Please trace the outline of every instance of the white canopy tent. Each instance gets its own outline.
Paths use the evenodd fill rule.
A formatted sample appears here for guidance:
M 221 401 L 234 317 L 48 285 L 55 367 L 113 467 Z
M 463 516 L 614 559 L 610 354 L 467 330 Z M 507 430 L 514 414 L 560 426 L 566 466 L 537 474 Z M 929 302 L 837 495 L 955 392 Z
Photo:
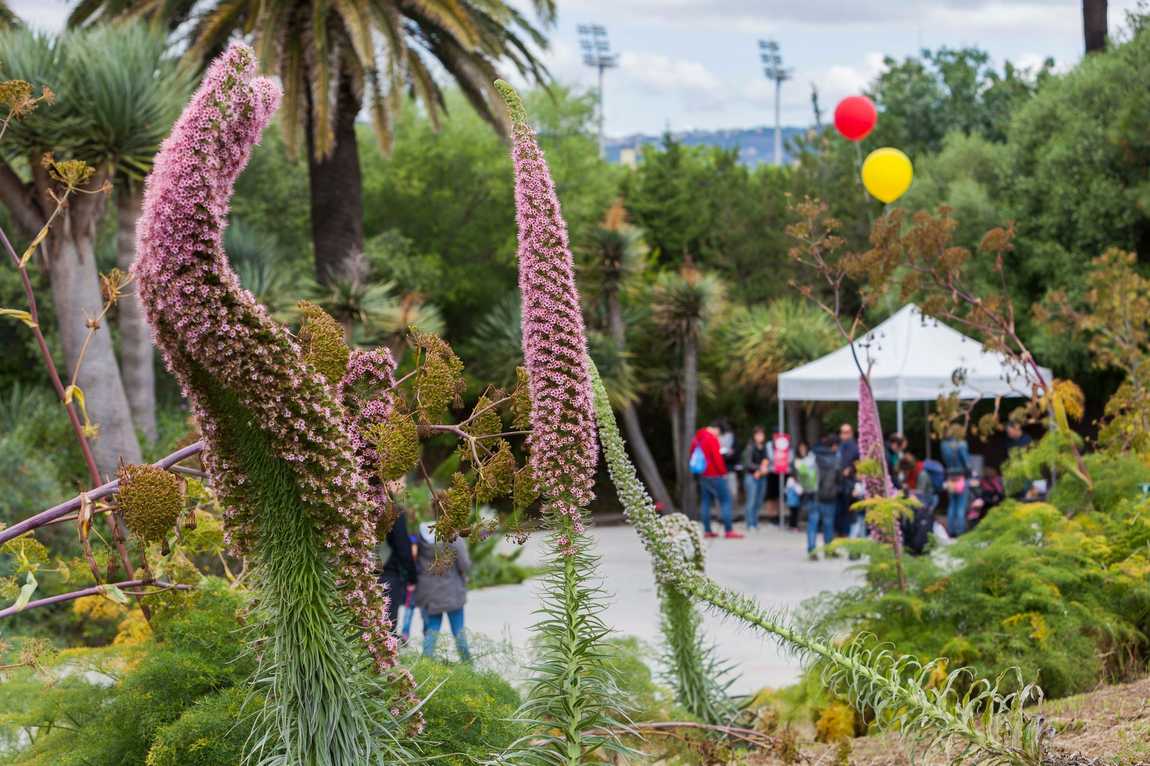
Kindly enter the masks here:
M 903 432 L 903 401 L 934 401 L 938 396 L 957 391 L 961 398 L 1030 397 L 1030 384 L 1023 370 L 1006 356 L 986 349 L 983 345 L 931 317 L 926 316 L 913 304 L 908 304 L 854 343 L 854 350 L 863 366 L 871 362 L 871 385 L 876 400 L 897 402 L 897 431 Z M 849 344 L 829 354 L 780 375 L 778 379 L 779 432 L 785 432 L 784 407 L 786 401 L 857 401 L 859 373 Z M 1041 368 L 1046 381 L 1052 380 L 1049 369 Z

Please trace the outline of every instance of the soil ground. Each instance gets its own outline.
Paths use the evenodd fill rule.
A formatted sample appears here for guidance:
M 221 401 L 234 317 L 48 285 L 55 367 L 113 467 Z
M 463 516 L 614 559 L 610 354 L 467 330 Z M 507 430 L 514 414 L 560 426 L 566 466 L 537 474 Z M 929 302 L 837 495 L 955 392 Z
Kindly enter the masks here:
M 1052 763 L 1064 766 L 1150 766 L 1150 677 L 1132 683 L 1103 687 L 1093 692 L 1064 699 L 1046 702 L 1038 709 L 1056 730 Z M 946 766 L 952 762 L 945 753 L 919 754 L 893 734 L 851 739 L 849 761 L 850 766 Z M 799 734 L 801 762 L 811 766 L 838 766 L 841 762 L 837 747 L 805 740 Z M 755 757 L 749 762 L 755 766 L 779 766 L 785 762 L 775 757 Z

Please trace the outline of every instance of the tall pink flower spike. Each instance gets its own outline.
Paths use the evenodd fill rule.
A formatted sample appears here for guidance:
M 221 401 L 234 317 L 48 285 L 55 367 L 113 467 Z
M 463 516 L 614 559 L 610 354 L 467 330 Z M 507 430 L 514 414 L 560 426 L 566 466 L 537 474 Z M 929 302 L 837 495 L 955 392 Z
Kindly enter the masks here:
M 886 457 L 885 448 L 877 406 L 870 386 L 864 378 L 860 376 L 858 404 L 859 448 L 860 458 L 878 461 L 880 466 L 885 466 Z M 888 472 L 884 469 L 882 477 L 870 476 L 863 477 L 867 497 L 890 497 L 896 494 Z
M 568 234 L 550 173 L 518 95 L 506 82 L 495 82 L 508 106 L 512 124 L 520 292 L 522 299 L 522 336 L 531 403 L 530 465 L 544 497 L 544 512 L 569 516 L 574 534 L 583 533 L 582 509 L 592 500 L 598 453 L 585 333 Z
M 396 667 L 397 646 L 388 621 L 387 596 L 374 574 L 375 521 L 380 510 L 358 464 L 345 422 L 350 417 L 325 378 L 304 362 L 297 341 L 239 284 L 221 244 L 234 184 L 280 101 L 280 88 L 270 79 L 256 76 L 257 59 L 251 47 L 235 42 L 209 66 L 202 83 L 161 148 L 146 187 L 144 210 L 137 229 L 138 255 L 133 271 L 161 354 L 193 408 L 208 447 L 203 460 L 225 507 L 230 544 L 240 551 L 252 551 L 259 537 L 259 524 L 246 495 L 244 471 L 224 446 L 226 414 L 221 411 L 221 397 L 233 400 L 266 437 L 272 450 L 291 468 L 302 504 L 330 555 L 338 589 L 378 672 L 394 672 L 408 701 L 415 702 L 410 676 Z M 391 377 L 391 359 L 359 360 L 378 364 L 377 376 Z

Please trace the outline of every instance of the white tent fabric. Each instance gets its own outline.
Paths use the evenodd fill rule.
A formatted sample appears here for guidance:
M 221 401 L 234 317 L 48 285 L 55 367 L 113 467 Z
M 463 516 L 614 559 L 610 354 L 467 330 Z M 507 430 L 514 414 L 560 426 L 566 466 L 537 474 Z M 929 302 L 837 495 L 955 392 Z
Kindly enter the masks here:
M 875 399 L 881 401 L 926 401 L 956 391 L 962 399 L 1030 396 L 1030 385 L 1022 370 L 1004 355 L 989 351 L 977 341 L 922 313 L 915 304 L 908 304 L 853 344 L 861 362 L 872 361 L 871 381 Z M 785 401 L 857 401 L 859 372 L 852 357 L 851 347 L 847 345 L 819 359 L 780 375 L 778 379 L 780 406 Z M 1042 368 L 1046 381 L 1052 380 L 1050 370 Z

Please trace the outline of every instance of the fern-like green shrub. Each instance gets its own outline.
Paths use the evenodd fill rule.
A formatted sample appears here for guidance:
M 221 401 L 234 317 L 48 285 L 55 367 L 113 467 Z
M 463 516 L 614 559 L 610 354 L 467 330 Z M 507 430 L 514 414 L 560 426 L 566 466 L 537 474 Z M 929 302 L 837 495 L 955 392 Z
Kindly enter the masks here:
M 420 686 L 431 692 L 422 708 L 427 727 L 422 742 L 423 754 L 449 766 L 469 766 L 496 752 L 501 752 L 527 733 L 526 725 L 514 719 L 521 700 L 515 689 L 495 673 L 479 670 L 468 664 L 447 665 L 430 659 L 420 659 L 413 667 L 413 674 Z
M 157 731 L 145 760 L 146 766 L 241 766 L 245 741 L 250 734 L 250 704 L 245 691 L 237 686 L 202 698 L 182 713 L 180 717 Z
M 914 558 L 907 562 L 908 591 L 893 588 L 889 559 L 874 545 L 865 584 L 845 592 L 821 597 L 811 608 L 811 625 L 820 630 L 871 633 L 920 658 L 945 657 L 952 667 L 970 666 L 978 676 L 994 677 L 1016 666 L 1022 678 L 1039 683 L 1048 696 L 1057 697 L 1085 691 L 1103 682 L 1120 680 L 1144 669 L 1150 646 L 1150 501 L 1131 488 L 1129 467 L 1099 456 L 1090 467 L 1096 483 L 1093 504 L 1104 507 L 1069 518 L 1055 505 L 1008 502 L 996 508 L 977 527 L 938 555 Z
M 232 688 L 248 694 L 243 684 L 254 669 L 253 661 L 242 653 L 238 612 L 246 601 L 220 581 L 210 579 L 183 609 L 157 610 L 155 621 L 157 640 L 134 646 L 67 650 L 56 656 L 42 674 L 31 669 L 18 670 L 0 686 L 0 707 L 5 713 L 2 739 L 18 741 L 20 732 L 36 732 L 29 747 L 16 749 L 0 762 L 60 766 L 89 766 L 93 764 L 123 766 L 149 766 L 148 755 L 164 732 L 200 701 Z M 232 715 L 231 722 L 243 728 L 250 719 Z

